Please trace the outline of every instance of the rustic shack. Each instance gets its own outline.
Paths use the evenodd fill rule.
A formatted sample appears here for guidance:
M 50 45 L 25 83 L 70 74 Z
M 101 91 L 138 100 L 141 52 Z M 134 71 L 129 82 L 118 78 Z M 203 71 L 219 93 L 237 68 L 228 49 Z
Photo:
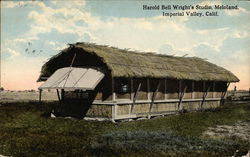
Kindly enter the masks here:
M 116 120 L 132 118 L 147 117 L 171 114 L 186 111 L 192 111 L 218 107 L 225 95 L 230 82 L 237 82 L 240 80 L 229 71 L 223 68 L 197 57 L 177 57 L 152 53 L 141 53 L 107 46 L 103 46 L 90 43 L 76 43 L 71 45 L 58 54 L 49 59 L 42 67 L 41 73 L 38 81 L 46 81 L 39 89 L 56 89 L 58 93 L 59 104 L 64 105 L 64 110 L 71 110 L 75 104 L 78 108 L 73 112 L 78 112 L 82 117 L 97 118 Z

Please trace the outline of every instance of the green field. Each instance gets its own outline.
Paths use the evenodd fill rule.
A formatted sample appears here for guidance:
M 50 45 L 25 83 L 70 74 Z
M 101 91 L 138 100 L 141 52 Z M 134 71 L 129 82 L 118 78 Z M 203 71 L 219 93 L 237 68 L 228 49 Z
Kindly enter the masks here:
M 208 127 L 212 127 L 218 125 L 231 125 L 239 121 L 250 121 L 250 103 L 233 104 L 227 103 L 225 106 L 215 110 L 201 112 L 189 113 L 145 120 L 118 123 L 90 121 L 62 118 L 50 118 L 46 117 L 46 113 L 50 108 L 51 104 L 41 105 L 33 103 L 13 104 L 1 104 L 0 109 L 0 154 L 11 156 L 28 156 L 32 157 L 43 156 L 112 156 L 197 156 L 230 156 L 234 155 L 235 151 L 240 150 L 236 155 L 246 154 L 250 147 L 250 144 L 246 141 L 242 141 L 236 137 L 211 138 L 202 136 L 202 134 Z

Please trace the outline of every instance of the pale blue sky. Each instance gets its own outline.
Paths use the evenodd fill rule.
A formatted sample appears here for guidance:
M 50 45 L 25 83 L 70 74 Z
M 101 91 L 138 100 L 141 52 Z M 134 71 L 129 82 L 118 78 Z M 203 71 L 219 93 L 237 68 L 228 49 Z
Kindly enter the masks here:
M 131 48 L 132 50 L 149 51 L 166 54 L 174 54 L 177 56 L 185 55 L 206 58 L 211 62 L 224 67 L 231 71 L 239 77 L 241 81 L 237 86 L 248 89 L 250 81 L 250 2 L 244 1 L 191 1 L 187 2 L 179 1 L 130 1 L 113 0 L 103 1 L 79 1 L 75 0 L 70 2 L 64 1 L 47 1 L 7 1 L 1 2 L 1 32 L 2 74 L 3 86 L 10 89 L 20 89 L 37 88 L 38 84 L 36 82 L 42 64 L 50 57 L 54 55 L 67 46 L 66 43 L 83 42 L 93 42 L 99 44 L 105 44 L 122 48 Z M 148 11 L 142 10 L 142 5 L 170 5 L 222 5 L 238 5 L 240 9 L 235 11 L 219 11 L 218 17 L 163 17 L 161 11 Z M 176 12 L 174 9 L 167 12 Z M 19 82 L 21 77 L 23 81 Z

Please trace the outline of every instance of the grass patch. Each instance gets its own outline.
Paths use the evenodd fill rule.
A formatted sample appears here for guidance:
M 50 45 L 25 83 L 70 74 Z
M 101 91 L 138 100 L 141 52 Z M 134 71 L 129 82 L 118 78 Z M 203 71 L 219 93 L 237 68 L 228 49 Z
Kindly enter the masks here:
M 107 156 L 222 156 L 232 156 L 236 150 L 240 150 L 239 154 L 243 154 L 249 149 L 250 145 L 245 141 L 241 141 L 238 139 L 212 139 L 201 137 L 202 133 L 210 126 L 233 124 L 238 121 L 245 121 L 250 120 L 250 103 L 236 104 L 228 104 L 228 105 L 213 111 L 189 113 L 148 120 L 125 122 L 114 124 L 110 122 L 105 122 L 87 121 L 74 119 L 56 118 L 47 118 L 42 116 L 53 107 L 53 103 L 47 104 L 42 106 L 34 103 L 26 104 L 28 103 L 18 104 L 2 104 L 0 107 L 0 154 L 15 156 Z
M 224 125 L 222 124 L 228 125 L 233 124 L 238 121 L 245 121 L 250 120 L 250 106 L 249 102 L 244 104 L 237 105 L 229 104 L 226 106 L 219 108 L 215 110 L 210 110 L 203 112 L 187 113 L 179 115 L 168 116 L 163 118 L 159 118 L 147 120 L 128 122 L 118 124 L 120 129 L 129 131 L 144 130 L 152 131 L 157 130 L 171 130 L 180 135 L 201 136 L 202 132 L 206 130 L 208 127 L 212 127 L 218 125 Z
M 236 142 L 231 140 L 219 140 L 203 139 L 191 136 L 183 136 L 177 135 L 173 132 L 159 131 L 118 131 L 102 135 L 97 138 L 97 143 L 93 144 L 93 154 L 96 154 L 98 156 L 103 156 L 108 154 L 108 156 L 116 156 L 120 154 L 127 154 L 129 151 L 129 155 L 132 156 L 139 153 L 144 155 L 142 156 L 152 156 L 153 154 L 159 156 L 163 154 L 167 156 L 174 156 L 178 155 L 189 156 L 229 156 L 234 154 L 235 150 L 240 150 L 238 154 L 243 154 L 247 152 L 243 151 L 248 148 L 247 145 L 240 145 Z

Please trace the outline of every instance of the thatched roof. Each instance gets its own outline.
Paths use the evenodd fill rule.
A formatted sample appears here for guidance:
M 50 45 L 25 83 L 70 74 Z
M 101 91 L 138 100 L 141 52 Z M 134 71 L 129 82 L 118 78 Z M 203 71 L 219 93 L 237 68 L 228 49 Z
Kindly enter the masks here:
M 47 70 L 53 66 L 52 62 L 58 59 L 62 55 L 66 53 L 70 53 L 72 48 L 76 49 L 78 53 L 86 53 L 91 54 L 95 56 L 101 60 L 106 67 L 110 70 L 113 77 L 136 77 L 165 78 L 181 79 L 196 80 L 220 81 L 231 82 L 238 82 L 239 80 L 236 76 L 229 71 L 225 69 L 214 64 L 197 57 L 178 57 L 163 55 L 152 53 L 141 53 L 107 46 L 103 46 L 90 43 L 77 43 L 72 45 L 60 53 L 51 58 L 48 62 L 43 65 L 42 69 L 41 74 L 38 80 L 39 81 L 43 80 L 42 77 L 48 75 Z M 73 58 L 69 58 L 70 61 Z

